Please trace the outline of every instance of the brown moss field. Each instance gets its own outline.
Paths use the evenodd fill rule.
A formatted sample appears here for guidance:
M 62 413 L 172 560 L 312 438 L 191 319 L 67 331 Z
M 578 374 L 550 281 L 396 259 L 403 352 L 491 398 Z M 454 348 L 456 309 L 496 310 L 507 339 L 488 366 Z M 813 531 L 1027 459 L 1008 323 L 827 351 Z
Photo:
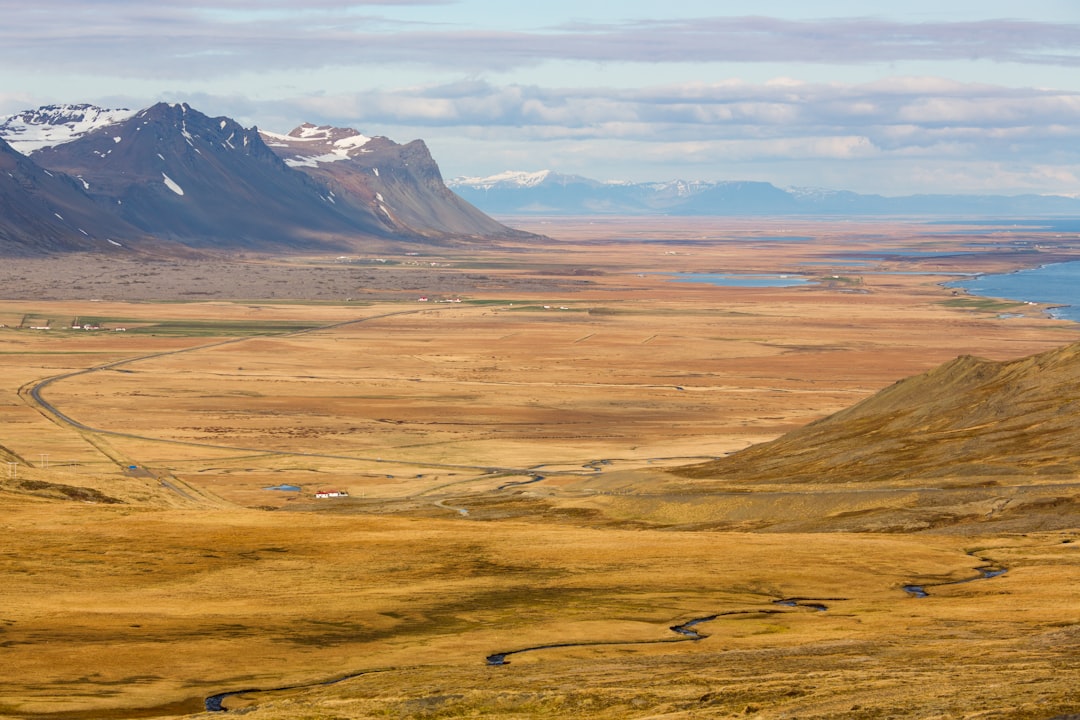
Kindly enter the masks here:
M 1080 514 L 1073 458 L 1041 459 L 1053 472 L 963 478 L 940 474 L 831 477 L 822 458 L 791 483 L 795 470 L 691 479 L 692 470 L 850 407 L 899 381 L 966 354 L 1009 361 L 1080 340 L 1078 325 L 1048 317 L 1043 306 L 966 296 L 941 285 L 962 273 L 1002 272 L 1080 257 L 1080 239 L 1026 228 L 993 229 L 913 223 L 612 218 L 511 223 L 553 238 L 541 246 L 435 249 L 379 257 L 13 260 L 0 266 L 0 605 L 0 718 L 182 718 L 206 712 L 204 698 L 225 692 L 224 707 L 259 719 L 298 718 L 1050 718 L 1080 712 Z M 722 286 L 673 280 L 672 273 L 764 274 L 804 280 L 789 287 Z M 348 498 L 315 499 L 318 490 L 347 490 Z M 694 619 L 698 639 L 671 629 Z M 505 666 L 485 662 L 492 653 L 509 653 Z M 930 593 L 920 599 L 903 589 L 911 583 Z M 75 318 L 102 330 L 71 330 Z M 984 579 L 977 568 L 1008 572 Z

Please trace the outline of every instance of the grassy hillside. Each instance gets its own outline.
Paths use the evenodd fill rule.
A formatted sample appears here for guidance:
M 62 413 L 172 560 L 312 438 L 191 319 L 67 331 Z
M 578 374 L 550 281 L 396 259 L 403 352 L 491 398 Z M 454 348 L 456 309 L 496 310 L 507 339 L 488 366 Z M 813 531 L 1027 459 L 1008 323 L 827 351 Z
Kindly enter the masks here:
M 860 403 L 768 443 L 760 444 L 722 459 L 681 469 L 676 473 L 686 478 L 746 482 L 824 483 L 857 483 L 955 480 L 991 484 L 1021 477 L 1075 480 L 1080 469 L 1076 448 L 1080 440 L 1080 343 L 1010 362 L 990 362 L 965 355 L 917 377 L 903 380 Z

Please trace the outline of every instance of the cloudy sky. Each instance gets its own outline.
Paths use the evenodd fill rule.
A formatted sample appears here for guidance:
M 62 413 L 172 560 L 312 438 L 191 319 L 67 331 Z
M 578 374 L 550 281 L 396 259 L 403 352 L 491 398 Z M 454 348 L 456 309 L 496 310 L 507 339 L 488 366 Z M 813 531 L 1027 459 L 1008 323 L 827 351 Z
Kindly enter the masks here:
M 448 177 L 545 168 L 605 180 L 765 180 L 780 186 L 818 186 L 894 195 L 927 192 L 1080 193 L 1080 3 L 1075 0 L 678 0 L 544 0 L 532 4 L 489 0 L 0 0 L 0 115 L 55 102 L 89 102 L 109 107 L 143 108 L 159 100 L 186 101 L 205 113 L 283 133 L 304 121 L 348 126 L 403 142 L 422 137 Z

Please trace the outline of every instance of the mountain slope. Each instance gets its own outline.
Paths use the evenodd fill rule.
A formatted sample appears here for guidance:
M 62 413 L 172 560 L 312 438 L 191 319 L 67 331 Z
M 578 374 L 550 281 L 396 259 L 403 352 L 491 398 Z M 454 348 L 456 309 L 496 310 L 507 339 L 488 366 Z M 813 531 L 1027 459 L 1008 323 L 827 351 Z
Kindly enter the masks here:
M 95 250 L 115 251 L 131 239 L 139 237 L 140 232 L 96 204 L 84 191 L 79 182 L 67 176 L 45 170 L 0 139 L 0 255 L 39 255 L 44 253 Z
M 305 173 L 327 187 L 334 202 L 342 210 L 367 222 L 380 223 L 388 232 L 418 236 L 432 240 L 446 240 L 458 237 L 509 237 L 524 235 L 495 221 L 453 193 L 444 183 L 438 167 L 424 143 L 420 139 L 402 146 L 384 137 L 369 138 L 352 129 L 305 124 L 284 135 L 262 132 L 263 139 L 288 165 Z
M 1080 349 L 1079 343 L 1034 356 L 1007 362 L 994 362 L 963 356 L 922 375 L 903 380 L 852 407 L 774 440 L 739 452 L 722 459 L 677 470 L 678 475 L 703 481 L 702 489 L 712 481 L 805 483 L 934 482 L 945 480 L 994 484 L 999 481 L 1060 477 L 1074 482 L 1080 471 Z

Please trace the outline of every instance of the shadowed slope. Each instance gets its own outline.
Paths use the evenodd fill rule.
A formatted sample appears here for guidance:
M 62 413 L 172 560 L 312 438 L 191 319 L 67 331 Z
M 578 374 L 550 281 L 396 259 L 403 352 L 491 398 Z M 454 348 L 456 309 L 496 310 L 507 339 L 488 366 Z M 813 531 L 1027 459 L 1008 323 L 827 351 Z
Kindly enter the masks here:
M 991 362 L 964 355 L 922 375 L 903 380 L 856 405 L 786 435 L 719 460 L 678 469 L 676 474 L 689 478 L 747 482 L 840 483 L 954 478 L 989 482 L 1005 476 L 1062 476 L 1075 479 L 1080 470 L 1076 449 L 1080 444 L 1080 343 L 1015 361 Z
M 36 152 L 35 158 L 42 166 L 81 177 L 87 184 L 89 193 L 115 209 L 125 220 L 147 232 L 197 247 L 262 249 L 291 248 L 344 249 L 343 236 L 380 232 L 375 224 L 365 227 L 340 214 L 319 184 L 285 165 L 262 141 L 256 129 L 246 129 L 227 118 L 210 118 L 186 105 L 159 103 L 120 123 L 90 133 L 74 141 Z
M 142 233 L 98 205 L 80 188 L 76 179 L 57 173 L 50 173 L 0 139 L 0 255 L 37 255 L 59 251 L 115 251 L 122 241 L 142 237 Z

